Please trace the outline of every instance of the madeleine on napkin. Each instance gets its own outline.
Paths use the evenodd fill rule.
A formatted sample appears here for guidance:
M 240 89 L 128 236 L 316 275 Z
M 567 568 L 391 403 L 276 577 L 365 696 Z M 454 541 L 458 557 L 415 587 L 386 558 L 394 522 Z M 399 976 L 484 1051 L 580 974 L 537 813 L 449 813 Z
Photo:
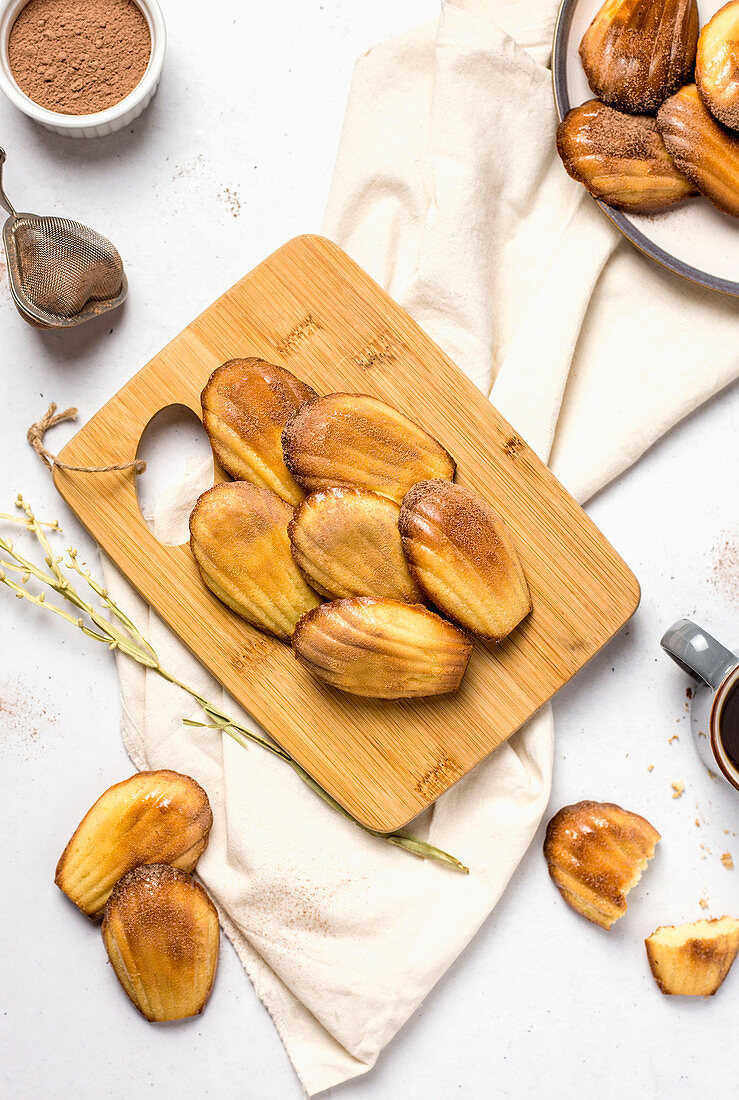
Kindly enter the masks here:
M 103 940 L 113 969 L 132 1003 L 150 1021 L 163 1022 L 189 1017 L 201 1013 L 211 991 L 217 966 L 219 943 L 219 923 L 215 907 L 205 891 L 190 875 L 169 865 L 154 864 L 141 866 L 130 872 L 117 884 L 106 905 L 102 929 Z
M 301 619 L 293 635 L 292 642 L 296 657 L 313 674 L 332 686 L 355 695 L 384 699 L 412 698 L 453 692 L 459 687 L 472 651 L 472 641 L 467 634 L 426 608 L 394 600 L 360 597 L 324 604 Z
M 505 524 L 488 504 L 469 490 L 453 483 L 438 479 L 419 482 L 404 497 L 399 523 L 404 549 L 412 574 L 429 599 L 447 616 L 472 633 L 496 641 L 506 637 L 532 609 L 531 595 L 518 554 Z
M 91 919 L 99 918 L 116 883 L 128 872 L 142 863 L 168 863 L 188 872 L 193 870 L 206 847 L 213 818 L 208 798 L 201 786 L 188 776 L 167 770 L 140 772 L 106 790 L 82 819 L 59 860 L 54 880 L 60 889 Z
M 296 510 L 288 529 L 294 558 L 314 589 L 330 599 L 369 596 L 393 598 L 410 602 L 423 602 L 423 594 L 411 575 L 404 553 L 398 527 L 399 507 L 394 501 L 367 490 L 334 487 L 312 493 Z
M 200 496 L 190 517 L 190 545 L 204 582 L 219 599 L 252 624 L 284 640 L 289 640 L 300 617 L 320 604 L 320 599 L 305 581 L 292 556 L 287 529 L 294 510 L 270 490 L 243 481 L 218 484 Z
M 654 852 L 660 835 L 646 819 L 615 804 L 582 801 L 562 808 L 550 821 L 547 828 L 544 849 L 550 875 L 567 903 L 587 919 L 607 929 L 627 911 L 626 895 L 637 884 Z
M 317 396 L 314 390 L 283 368 L 256 357 L 228 361 L 214 371 L 202 393 L 203 425 L 209 437 L 216 457 L 224 470 L 237 480 L 246 480 L 273 491 L 289 504 L 296 505 L 303 499 L 304 493 L 285 466 L 281 444 L 281 433 L 288 420 L 305 402 Z
M 364 394 L 334 393 L 307 403 L 292 418 L 283 430 L 282 445 L 287 467 L 299 483 L 309 492 L 334 486 L 369 489 L 400 504 L 406 491 L 419 480 L 434 477 L 452 480 L 455 474 L 455 463 L 445 449 L 425 431 L 407 417 L 378 399 Z

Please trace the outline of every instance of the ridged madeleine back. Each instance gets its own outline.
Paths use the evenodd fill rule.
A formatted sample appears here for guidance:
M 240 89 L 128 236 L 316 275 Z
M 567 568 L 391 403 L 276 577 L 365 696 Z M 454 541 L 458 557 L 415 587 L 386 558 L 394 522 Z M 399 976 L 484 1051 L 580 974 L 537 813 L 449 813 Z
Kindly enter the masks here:
M 201 1012 L 210 994 L 216 971 L 220 938 L 217 911 L 204 889 L 187 874 L 173 867 L 159 864 L 142 866 L 131 872 L 119 882 L 106 905 L 102 936 L 110 961 L 121 984 L 135 1007 L 150 1021 L 164 1022 L 193 1016 Z
M 297 658 L 310 672 L 332 686 L 352 694 L 383 699 L 409 698 L 441 694 L 457 690 L 465 671 L 472 651 L 472 640 L 461 630 L 425 608 L 395 600 L 361 597 L 328 602 L 304 617 L 295 630 L 292 643 Z
M 693 69 L 699 30 L 699 18 L 696 0 L 606 0 L 583 37 L 579 52 L 590 87 L 606 104 L 632 113 L 647 114 L 655 112 L 663 101 L 685 83 Z
M 282 443 L 286 464 L 297 481 L 309 492 L 335 486 L 367 489 L 400 503 L 406 491 L 420 479 L 434 477 L 454 479 L 455 463 L 446 450 L 430 435 L 406 416 L 376 398 L 362 394 L 335 393 L 310 402 L 295 414 L 283 430 Z
M 544 850 L 550 874 L 568 904 L 592 922 L 607 929 L 627 911 L 626 895 L 639 880 L 653 854 L 660 835 L 646 819 L 615 804 L 594 802 L 586 800 L 563 808 L 552 818 L 547 827 Z

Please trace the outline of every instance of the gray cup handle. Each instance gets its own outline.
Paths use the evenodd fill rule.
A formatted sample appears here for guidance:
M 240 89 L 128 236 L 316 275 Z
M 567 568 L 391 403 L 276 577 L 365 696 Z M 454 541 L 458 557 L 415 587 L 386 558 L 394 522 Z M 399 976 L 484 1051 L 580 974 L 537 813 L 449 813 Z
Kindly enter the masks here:
M 739 657 L 726 648 L 699 626 L 687 619 L 681 619 L 674 623 L 666 632 L 661 640 L 661 646 L 670 657 L 688 674 L 702 681 L 716 690 L 728 673 L 739 665 Z

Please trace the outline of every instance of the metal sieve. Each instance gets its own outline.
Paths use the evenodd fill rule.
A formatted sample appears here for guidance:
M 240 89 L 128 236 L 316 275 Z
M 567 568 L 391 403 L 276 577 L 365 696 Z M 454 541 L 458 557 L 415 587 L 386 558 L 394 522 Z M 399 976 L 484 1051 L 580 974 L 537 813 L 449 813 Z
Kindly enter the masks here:
M 16 212 L 3 190 L 2 167 L 6 159 L 5 151 L 0 147 L 0 204 L 10 215 L 2 228 L 11 292 L 16 306 L 24 320 L 38 327 L 49 328 L 71 327 L 119 306 L 127 295 L 127 281 L 120 255 L 111 242 L 87 226 L 64 218 Z

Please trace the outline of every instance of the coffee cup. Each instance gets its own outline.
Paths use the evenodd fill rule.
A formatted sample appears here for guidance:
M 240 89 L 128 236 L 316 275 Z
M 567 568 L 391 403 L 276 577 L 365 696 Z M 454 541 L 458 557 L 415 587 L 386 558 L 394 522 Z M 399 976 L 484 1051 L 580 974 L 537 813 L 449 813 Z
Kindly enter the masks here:
M 717 770 L 735 789 L 739 791 L 739 656 L 726 648 L 706 631 L 688 619 L 681 619 L 672 625 L 661 639 L 661 647 L 685 672 L 708 686 L 713 691 L 707 731 L 697 731 L 696 740 L 699 753 L 712 771 Z

